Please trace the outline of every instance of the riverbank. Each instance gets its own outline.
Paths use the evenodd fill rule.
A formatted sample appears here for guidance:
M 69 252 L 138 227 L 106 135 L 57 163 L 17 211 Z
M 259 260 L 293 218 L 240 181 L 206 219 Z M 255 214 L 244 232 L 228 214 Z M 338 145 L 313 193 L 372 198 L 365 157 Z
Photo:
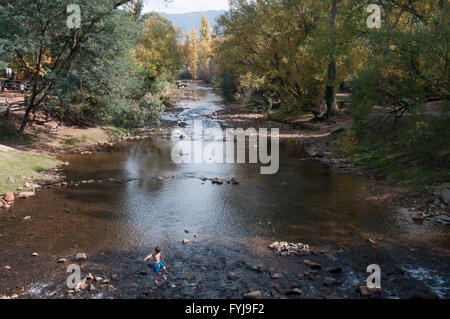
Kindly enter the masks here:
M 349 111 L 343 110 L 338 112 L 331 123 L 313 120 L 313 116 L 304 115 L 290 118 L 281 116 L 275 112 L 263 114 L 254 106 L 245 106 L 237 104 L 230 104 L 210 117 L 222 121 L 222 127 L 263 128 L 278 128 L 280 132 L 280 139 L 286 139 L 293 138 L 298 140 L 308 154 L 310 159 L 317 161 L 329 168 L 341 173 L 365 176 L 373 180 L 375 185 L 367 188 L 365 193 L 358 196 L 373 203 L 394 210 L 400 210 L 408 212 L 413 220 L 418 223 L 422 223 L 427 218 L 441 224 L 450 225 L 450 183 L 436 179 L 431 180 L 419 187 L 413 182 L 406 183 L 398 180 L 392 181 L 388 173 L 373 169 L 370 160 L 373 158 L 343 151 L 343 140 L 350 130 L 353 122 Z M 415 170 L 428 169 L 425 162 L 420 165 L 416 164 Z M 450 171 L 442 168 L 441 175 L 450 175 Z M 274 120 L 278 118 L 281 122 Z

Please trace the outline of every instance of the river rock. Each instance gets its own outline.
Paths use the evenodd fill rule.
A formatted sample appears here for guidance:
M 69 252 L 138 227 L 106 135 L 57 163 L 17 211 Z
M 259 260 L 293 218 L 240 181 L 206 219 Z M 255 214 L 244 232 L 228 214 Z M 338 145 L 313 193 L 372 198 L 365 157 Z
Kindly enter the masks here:
M 94 280 L 94 276 L 90 273 L 89 273 L 86 278 L 88 280 Z
M 415 213 L 412 217 L 413 221 L 417 222 L 421 222 L 426 218 L 420 213 L 416 214 Z
M 86 261 L 87 259 L 87 257 L 86 253 L 78 253 L 76 256 L 76 261 L 78 262 L 82 261 Z
M 33 252 L 32 255 L 34 257 L 36 257 L 40 255 L 36 252 Z
M 187 239 L 183 239 L 182 242 L 182 243 L 186 245 L 187 244 L 191 243 L 191 241 Z
M 304 262 L 304 264 L 310 267 L 311 269 L 316 270 L 320 269 L 323 267 L 320 264 L 313 262 L 309 260 L 305 259 Z
M 25 221 L 27 221 L 31 219 L 31 216 L 27 216 L 22 219 Z
M 330 277 L 325 277 L 323 281 L 324 286 L 329 287 L 336 286 L 340 286 L 342 284 L 341 281 L 338 280 L 334 278 Z
M 286 292 L 287 295 L 295 295 L 299 296 L 303 294 L 303 291 L 301 289 L 297 288 L 294 288 Z
M 286 292 L 284 288 L 280 283 L 277 283 L 273 285 L 272 288 L 276 291 L 282 294 L 285 294 Z
M 62 258 L 58 260 L 57 263 L 65 263 L 68 261 L 64 258 Z
M 216 178 L 214 178 L 211 180 L 212 184 L 216 184 L 220 185 L 224 184 L 224 181 L 220 179 Z
M 190 274 L 186 276 L 186 280 L 191 281 L 196 279 L 196 275 L 194 274 Z
M 333 273 L 341 273 L 343 271 L 341 267 L 329 267 L 325 269 L 326 272 Z
M 302 256 L 311 254 L 310 248 L 309 245 L 307 245 L 300 243 L 288 243 L 285 241 L 281 241 L 283 242 L 275 242 L 268 246 L 277 252 L 277 254 L 284 256 L 295 255 Z
M 227 277 L 228 279 L 232 280 L 237 278 L 237 275 L 233 272 L 228 272 Z
M 13 202 L 15 200 L 14 195 L 12 192 L 7 192 L 5 195 L 5 201 L 9 202 Z
M 19 194 L 19 198 L 23 198 L 27 199 L 33 196 L 35 196 L 35 192 L 31 192 L 32 191 L 28 192 L 20 192 Z
M 280 279 L 284 276 L 282 274 L 277 272 L 273 272 L 272 274 L 271 272 L 271 278 L 274 279 Z
M 448 188 L 446 188 L 440 191 L 442 192 L 440 194 L 442 199 L 444 203 L 449 204 L 450 204 L 450 189 Z
M 262 299 L 262 295 L 261 291 L 253 291 L 248 293 L 243 296 L 244 299 Z
M 374 288 L 370 288 L 365 286 L 360 286 L 357 288 L 357 292 L 362 296 L 369 297 L 367 296 L 372 296 L 372 295 L 381 291 L 381 289 Z
M 92 283 L 90 286 L 90 291 L 92 292 L 97 290 L 97 289 Z
M 450 223 L 450 216 L 442 215 L 439 216 L 438 217 L 437 215 L 436 220 L 441 223 L 448 224 Z

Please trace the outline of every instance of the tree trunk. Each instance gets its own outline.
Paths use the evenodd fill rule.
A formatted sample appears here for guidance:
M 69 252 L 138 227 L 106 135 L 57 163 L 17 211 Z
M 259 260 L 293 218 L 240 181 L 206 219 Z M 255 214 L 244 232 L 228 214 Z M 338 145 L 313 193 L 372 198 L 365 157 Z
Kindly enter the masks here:
M 21 136 L 23 133 L 27 123 L 28 123 L 29 116 L 33 107 L 30 105 L 29 105 L 26 110 L 25 113 L 24 117 L 23 117 L 21 125 L 18 131 L 18 132 Z
M 331 22 L 332 38 L 331 40 L 332 44 L 332 55 L 329 67 L 328 76 L 328 82 L 326 90 L 327 115 L 328 120 L 330 120 L 332 114 L 336 112 L 337 108 L 336 95 L 336 66 L 337 44 L 337 35 L 336 26 L 337 14 L 338 0 L 332 0 Z
M 33 86 L 33 91 L 32 96 L 28 105 L 25 112 L 24 116 L 23 116 L 21 125 L 18 131 L 19 134 L 22 135 L 27 124 L 29 119 L 29 116 L 31 112 L 36 105 L 35 104 L 36 97 L 37 95 L 36 90 L 37 92 L 37 87 L 36 82 Z

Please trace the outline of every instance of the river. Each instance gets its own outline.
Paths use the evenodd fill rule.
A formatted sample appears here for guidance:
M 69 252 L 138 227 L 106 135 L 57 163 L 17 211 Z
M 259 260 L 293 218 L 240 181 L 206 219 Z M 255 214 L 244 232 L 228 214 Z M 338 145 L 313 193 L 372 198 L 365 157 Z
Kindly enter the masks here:
M 75 298 L 240 298 L 249 291 L 260 290 L 266 298 L 284 298 L 271 287 L 276 283 L 287 290 L 297 286 L 304 292 L 299 298 L 344 298 L 357 297 L 356 286 L 365 286 L 367 276 L 366 269 L 369 264 L 379 264 L 382 271 L 382 298 L 406 298 L 416 296 L 449 298 L 449 235 L 447 226 L 426 222 L 416 225 L 408 215 L 378 207 L 357 198 L 372 182 L 362 177 L 336 173 L 317 162 L 306 160 L 307 156 L 296 139 L 285 140 L 280 143 L 280 169 L 276 175 L 260 175 L 260 164 L 175 164 L 170 157 L 175 140 L 152 138 L 139 141 L 120 143 L 110 152 L 97 152 L 91 155 L 65 155 L 60 158 L 71 163 L 65 170 L 68 181 L 96 181 L 75 187 L 44 189 L 34 198 L 18 201 L 10 213 L 0 214 L 0 265 L 11 265 L 11 271 L 0 271 L 0 295 L 18 294 L 20 298 L 67 298 L 69 290 L 66 286 L 67 266 L 79 252 L 87 253 L 88 259 L 81 269 L 84 277 L 89 273 L 106 278 L 114 278 L 110 284 L 94 283 L 96 290 L 69 294 Z M 213 89 L 198 87 L 196 92 L 198 99 L 182 101 L 176 105 L 182 112 L 165 114 L 164 119 L 190 129 L 194 120 L 202 120 L 206 128 L 220 128 L 220 124 L 206 117 L 224 105 L 220 96 Z M 157 245 L 162 247 L 168 268 L 169 283 L 153 286 L 151 269 L 141 261 Z M 315 254 L 305 257 L 277 255 L 266 246 L 275 241 L 305 243 L 315 248 Z M 216 185 L 204 178 L 239 179 L 239 185 L 228 184 Z M 303 261 L 307 258 L 321 264 L 323 269 L 310 273 Z M 323 287 L 324 276 L 333 276 L 343 284 L 335 287 Z M 341 267 L 342 273 L 327 274 L 326 267 Z M 272 280 L 270 272 L 279 272 L 283 278 Z M 67 264 L 57 264 L 57 259 L 68 258 Z M 185 238 L 193 241 L 185 246 L 181 241 Z

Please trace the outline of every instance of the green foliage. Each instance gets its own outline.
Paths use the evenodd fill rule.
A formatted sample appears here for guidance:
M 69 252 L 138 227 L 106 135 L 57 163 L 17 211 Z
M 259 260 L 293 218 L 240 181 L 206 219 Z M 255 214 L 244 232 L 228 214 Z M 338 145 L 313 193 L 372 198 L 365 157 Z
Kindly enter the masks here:
M 137 65 L 144 68 L 147 72 L 146 76 L 150 85 L 158 77 L 165 73 L 170 73 L 175 74 L 181 68 L 181 53 L 177 42 L 178 32 L 169 20 L 154 12 L 142 16 L 142 21 L 143 30 L 136 47 L 134 55 L 135 59 Z

